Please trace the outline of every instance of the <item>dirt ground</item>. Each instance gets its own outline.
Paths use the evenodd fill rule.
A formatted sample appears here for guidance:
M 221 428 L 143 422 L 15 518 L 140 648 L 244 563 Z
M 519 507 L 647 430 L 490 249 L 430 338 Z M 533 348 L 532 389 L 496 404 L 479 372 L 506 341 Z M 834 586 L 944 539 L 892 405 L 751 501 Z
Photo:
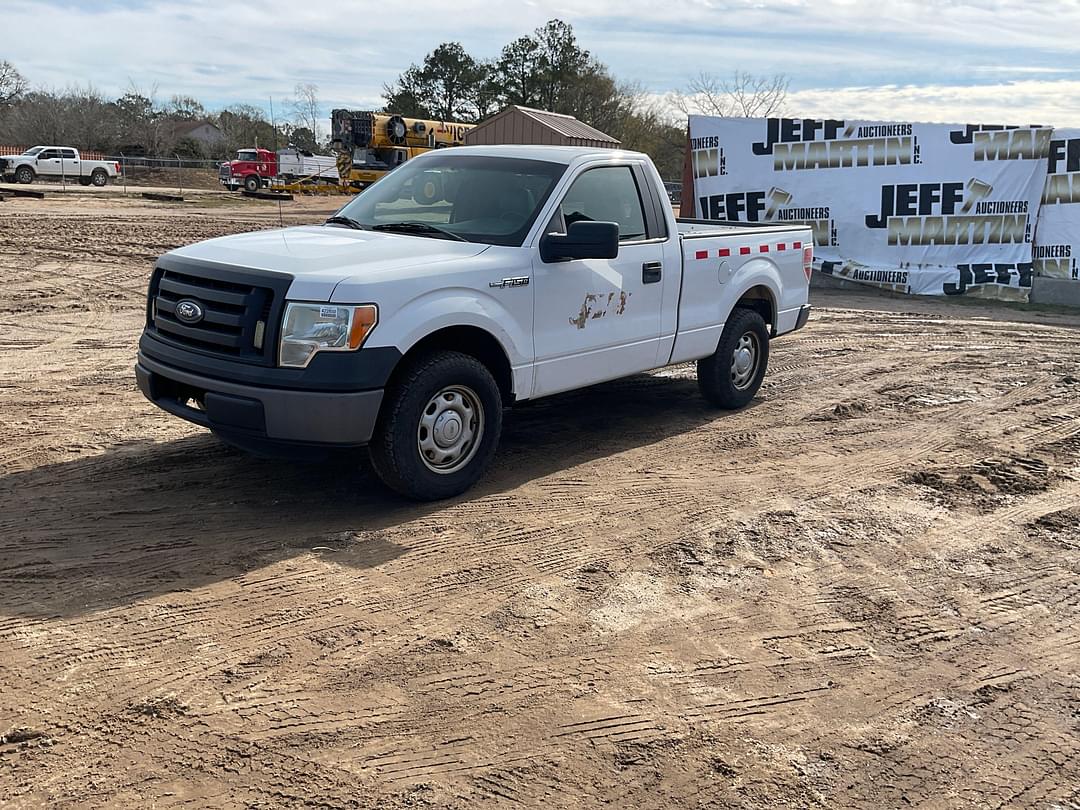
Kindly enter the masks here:
M 306 467 L 247 458 L 149 405 L 135 389 L 132 366 L 154 256 L 192 240 L 279 223 L 277 205 L 232 198 L 178 205 L 88 195 L 4 202 L 0 212 L 0 794 L 10 807 L 516 807 L 1080 807 L 1080 317 L 941 302 L 816 293 L 816 312 L 805 331 L 774 343 L 770 374 L 755 404 L 736 414 L 707 409 L 686 366 L 552 398 L 510 413 L 496 466 L 476 490 L 452 502 L 420 506 L 390 496 L 367 471 L 345 462 Z M 333 200 L 304 200 L 282 207 L 282 222 L 318 221 Z

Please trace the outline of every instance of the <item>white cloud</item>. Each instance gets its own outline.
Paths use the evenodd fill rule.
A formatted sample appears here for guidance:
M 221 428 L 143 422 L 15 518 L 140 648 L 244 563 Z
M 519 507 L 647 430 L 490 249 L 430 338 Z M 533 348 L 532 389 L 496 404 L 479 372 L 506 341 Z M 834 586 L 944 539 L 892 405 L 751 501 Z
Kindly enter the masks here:
M 971 86 L 945 85 L 862 87 L 800 90 L 789 94 L 786 113 L 794 116 L 952 123 L 1047 124 L 1057 126 L 1080 127 L 1080 80 L 1023 80 Z
M 3 0 L 4 53 L 34 84 L 56 87 L 91 82 L 107 95 L 122 93 L 130 79 L 145 88 L 157 84 L 160 95 L 189 94 L 215 103 L 284 101 L 297 82 L 316 82 L 326 107 L 379 105 L 382 87 L 444 40 L 459 40 L 476 56 L 495 56 L 502 45 L 557 16 L 573 24 L 581 42 L 624 79 L 636 80 L 657 94 L 679 87 L 701 70 L 727 75 L 737 68 L 761 74 L 784 72 L 792 77 L 792 108 L 813 115 L 854 109 L 862 117 L 1076 121 L 1074 83 L 1028 79 L 1070 75 L 1080 52 L 1080 2 L 1033 0 L 896 0 L 886 3 L 846 0 L 628 0 L 493 2 L 489 0 L 412 0 L 405 4 L 358 0 L 305 4 L 290 0 L 261 0 L 256 4 L 226 0 Z

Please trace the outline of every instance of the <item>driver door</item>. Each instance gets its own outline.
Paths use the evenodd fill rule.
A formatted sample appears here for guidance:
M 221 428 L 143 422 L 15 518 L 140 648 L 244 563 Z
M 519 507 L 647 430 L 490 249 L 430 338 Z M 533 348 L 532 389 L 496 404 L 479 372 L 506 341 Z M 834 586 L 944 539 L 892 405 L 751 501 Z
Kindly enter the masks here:
M 649 232 L 637 176 L 631 165 L 606 164 L 582 170 L 565 192 L 545 233 L 564 233 L 568 225 L 578 219 L 618 223 L 620 232 L 619 251 L 617 258 L 544 262 L 537 251 L 534 255 L 534 349 L 535 353 L 534 396 L 546 395 L 644 371 L 656 366 L 661 328 L 663 243 Z

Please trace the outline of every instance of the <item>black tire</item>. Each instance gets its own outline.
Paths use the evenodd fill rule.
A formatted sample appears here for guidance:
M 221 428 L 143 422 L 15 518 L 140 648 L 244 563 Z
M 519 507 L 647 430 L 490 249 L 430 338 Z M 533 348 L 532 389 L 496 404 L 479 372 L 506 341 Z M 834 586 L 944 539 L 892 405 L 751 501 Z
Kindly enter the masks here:
M 253 192 L 260 190 L 262 186 L 261 178 L 257 175 L 249 175 L 244 179 L 243 184 L 246 191 Z
M 30 184 L 34 181 L 36 174 L 34 170 L 29 166 L 18 166 L 15 172 L 15 182 L 22 184 Z
M 386 392 L 369 450 L 372 465 L 381 480 L 398 493 L 417 500 L 437 500 L 457 495 L 468 489 L 483 475 L 497 448 L 502 422 L 502 399 L 498 386 L 489 370 L 474 357 L 454 351 L 438 351 L 419 357 L 399 374 Z M 472 431 L 473 441 L 461 443 L 461 452 L 453 456 L 458 444 L 440 445 L 437 430 L 443 430 L 444 440 L 460 439 Z M 422 447 L 425 443 L 434 447 L 432 453 L 450 452 L 451 462 L 433 455 L 425 459 Z M 429 430 L 423 425 L 423 419 L 442 427 Z M 459 429 L 455 431 L 450 423 L 455 419 Z M 442 471 L 433 469 L 441 464 L 445 467 Z
M 750 402 L 758 391 L 767 369 L 769 349 L 769 335 L 765 321 L 759 313 L 749 309 L 735 308 L 726 323 L 715 353 L 698 361 L 698 383 L 703 396 L 711 403 L 721 408 L 730 409 L 742 408 Z
M 95 169 L 91 174 L 91 183 L 96 187 L 103 187 L 108 184 L 109 178 L 107 171 L 103 169 Z
M 78 182 L 79 185 L 84 187 L 89 186 L 91 182 L 90 178 L 86 177 L 79 177 Z

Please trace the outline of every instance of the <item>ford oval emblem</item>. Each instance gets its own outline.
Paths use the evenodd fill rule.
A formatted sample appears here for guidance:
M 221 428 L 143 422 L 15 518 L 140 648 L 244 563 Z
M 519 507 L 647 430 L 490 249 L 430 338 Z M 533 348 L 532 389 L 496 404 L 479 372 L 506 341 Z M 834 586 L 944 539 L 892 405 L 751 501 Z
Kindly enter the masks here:
M 184 299 L 177 303 L 175 309 L 175 314 L 178 320 L 187 324 L 193 324 L 202 320 L 204 316 L 204 311 L 201 305 L 195 301 L 188 299 Z

